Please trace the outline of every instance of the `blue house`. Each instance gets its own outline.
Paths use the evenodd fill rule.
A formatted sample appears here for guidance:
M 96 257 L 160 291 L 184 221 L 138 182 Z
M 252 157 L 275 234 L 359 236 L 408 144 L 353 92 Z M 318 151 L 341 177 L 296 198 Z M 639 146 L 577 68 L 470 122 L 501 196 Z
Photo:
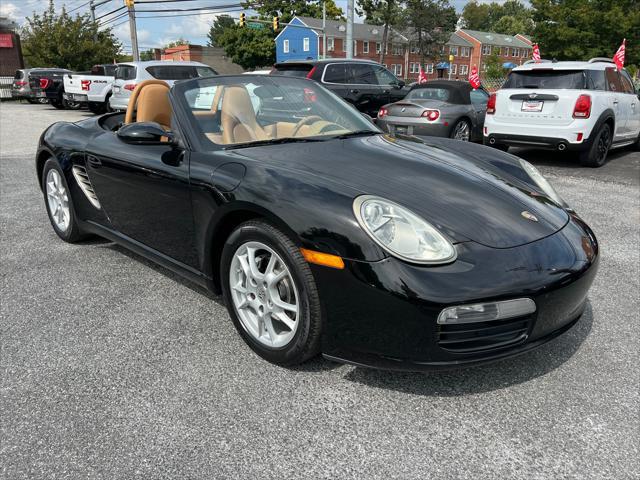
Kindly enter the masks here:
M 276 46 L 276 61 L 281 62 L 289 60 L 305 60 L 309 59 L 314 60 L 318 59 L 319 51 L 319 34 L 307 25 L 298 17 L 294 17 L 289 24 L 300 26 L 293 27 L 288 24 L 278 35 L 275 40 Z

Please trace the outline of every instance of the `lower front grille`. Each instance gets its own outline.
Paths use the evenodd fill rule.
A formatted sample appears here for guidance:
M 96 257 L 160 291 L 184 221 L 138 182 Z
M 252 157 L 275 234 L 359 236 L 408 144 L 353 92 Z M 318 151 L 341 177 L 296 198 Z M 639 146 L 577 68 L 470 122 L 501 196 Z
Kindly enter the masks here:
M 438 345 L 443 349 L 460 353 L 468 353 L 510 346 L 523 342 L 527 338 L 532 318 L 528 316 L 496 321 L 456 324 L 438 325 Z

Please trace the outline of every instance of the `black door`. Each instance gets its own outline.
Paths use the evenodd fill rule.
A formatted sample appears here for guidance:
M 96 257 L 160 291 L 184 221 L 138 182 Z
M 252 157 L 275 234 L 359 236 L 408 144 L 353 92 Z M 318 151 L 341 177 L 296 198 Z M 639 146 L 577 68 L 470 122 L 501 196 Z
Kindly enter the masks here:
M 388 99 L 387 103 L 394 103 L 403 99 L 408 92 L 408 89 L 404 88 L 404 82 L 401 83 L 399 79 L 395 75 L 385 68 L 381 66 L 375 66 L 374 69 L 377 82 L 384 88 L 384 92 L 388 95 Z
M 194 267 L 198 265 L 197 256 L 194 244 L 194 230 L 189 183 L 188 152 L 176 146 L 168 145 L 134 145 L 125 143 L 113 132 L 105 132 L 94 139 L 87 147 L 87 170 L 98 198 L 114 229 L 131 238 L 182 263 Z

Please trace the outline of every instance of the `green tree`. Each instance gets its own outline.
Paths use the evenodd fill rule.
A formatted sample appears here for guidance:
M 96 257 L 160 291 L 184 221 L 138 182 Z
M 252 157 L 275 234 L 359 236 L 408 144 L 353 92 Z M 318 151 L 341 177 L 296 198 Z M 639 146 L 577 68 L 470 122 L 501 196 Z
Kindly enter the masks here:
M 180 36 L 177 40 L 170 42 L 169 42 L 164 46 L 165 50 L 167 48 L 171 48 L 182 45 L 188 45 L 191 43 L 181 37 Z
M 626 64 L 640 64 L 640 10 L 637 0 L 531 0 L 535 24 L 534 40 L 539 43 L 543 57 L 561 60 L 584 60 L 594 57 L 612 57 L 624 38 L 627 39 Z
M 450 5 L 448 0 L 408 0 L 405 15 L 405 24 L 413 29 L 417 38 L 417 44 L 420 50 L 423 64 L 428 53 L 432 51 L 434 46 L 438 46 L 446 43 L 452 31 L 454 31 L 458 18 L 454 8 Z
M 503 61 L 498 54 L 497 50 L 493 48 L 493 52 L 486 58 L 485 63 L 486 67 L 485 76 L 492 79 L 496 78 L 500 78 L 505 76 L 505 71 L 503 67 Z
M 153 49 L 149 49 L 140 52 L 140 60 L 143 61 L 148 61 L 155 60 L 155 53 Z
M 220 41 L 220 39 L 224 33 L 227 28 L 231 28 L 235 26 L 235 22 L 234 19 L 227 15 L 219 15 L 215 20 L 208 34 L 209 41 L 209 45 L 217 47 L 223 47 Z
M 225 28 L 214 36 L 215 41 L 214 45 L 221 47 L 225 50 L 226 55 L 235 63 L 246 69 L 253 69 L 257 67 L 262 67 L 273 64 L 275 60 L 274 35 L 271 29 L 264 28 L 260 29 L 254 29 L 233 25 Z M 214 24 L 209 36 L 212 40 L 212 33 L 215 28 Z
M 269 20 L 275 16 L 279 16 L 281 24 L 290 22 L 295 15 L 316 18 L 322 18 L 322 0 L 264 0 L 256 4 L 251 2 L 247 2 L 243 4 L 243 8 L 256 11 L 261 19 Z M 339 20 L 344 18 L 342 9 L 337 6 L 333 0 L 326 0 L 326 15 L 328 19 Z
M 386 45 L 389 39 L 389 34 L 390 28 L 399 25 L 403 16 L 403 9 L 400 0 L 358 0 L 358 5 L 356 9 L 356 13 L 361 16 L 365 16 L 366 23 L 383 26 L 383 30 L 382 45 Z M 381 48 L 379 56 L 379 62 L 383 64 L 386 53 L 386 48 Z
M 488 3 L 480 3 L 476 0 L 473 0 L 465 5 L 461 17 L 464 28 L 474 30 L 487 31 L 511 35 L 519 33 L 526 34 L 532 33 L 534 25 L 532 17 L 532 10 L 519 0 L 508 0 L 501 4 L 496 2 Z
M 23 54 L 29 65 L 36 66 L 54 66 L 68 68 L 74 70 L 87 70 L 95 64 L 112 62 L 118 56 L 121 46 L 113 34 L 110 28 L 99 30 L 97 22 L 92 22 L 88 15 L 78 15 L 71 17 L 64 8 L 59 15 L 55 12 L 53 0 L 50 0 L 47 10 L 41 15 L 37 14 L 27 18 L 21 33 Z

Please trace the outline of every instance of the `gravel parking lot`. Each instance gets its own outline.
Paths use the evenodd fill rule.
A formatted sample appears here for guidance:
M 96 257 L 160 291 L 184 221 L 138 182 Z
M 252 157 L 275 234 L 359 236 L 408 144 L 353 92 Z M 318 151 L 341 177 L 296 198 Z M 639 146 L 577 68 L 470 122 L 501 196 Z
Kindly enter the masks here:
M 35 174 L 33 157 L 39 135 L 50 122 L 81 119 L 90 113 L 53 110 L 49 105 L 0 104 L 1 355 L 0 432 L 0 470 L 4 479 L 37 478 L 242 478 L 475 479 L 640 478 L 639 399 L 640 153 L 627 150 L 614 153 L 605 168 L 583 169 L 563 155 L 530 151 L 515 151 L 542 168 L 562 196 L 589 222 L 602 244 L 602 262 L 584 318 L 568 333 L 530 354 L 489 366 L 440 373 L 404 374 L 375 371 L 331 363 L 320 358 L 300 368 L 286 369 L 270 365 L 253 354 L 237 335 L 221 300 L 114 244 L 99 239 L 75 246 L 60 242 L 50 226 Z

